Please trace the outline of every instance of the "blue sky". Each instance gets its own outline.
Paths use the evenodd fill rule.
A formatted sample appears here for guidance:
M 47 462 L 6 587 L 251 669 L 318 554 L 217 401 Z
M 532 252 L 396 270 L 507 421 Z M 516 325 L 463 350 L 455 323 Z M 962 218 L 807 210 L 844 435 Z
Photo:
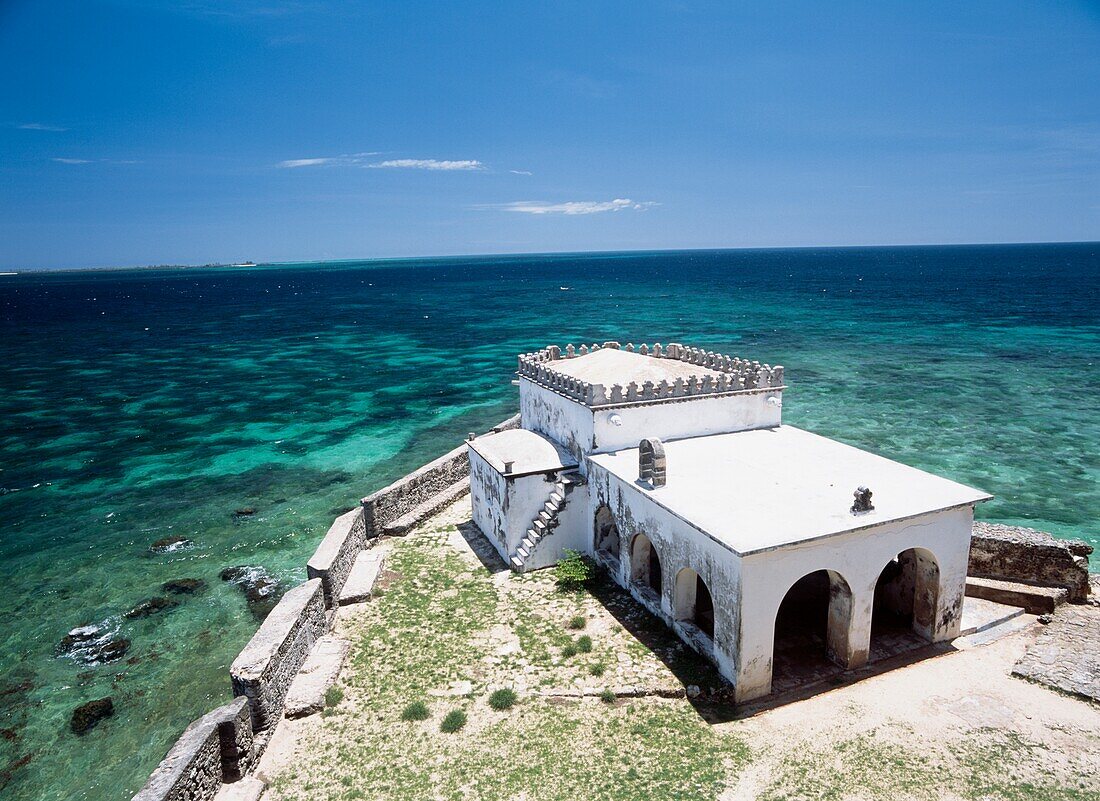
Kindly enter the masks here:
M 282 2 L 275 0 L 85 2 L 0 1 L 0 269 L 349 258 L 474 253 L 758 246 L 1100 240 L 1100 4 L 1078 2 L 819 3 L 571 2 L 548 3 Z

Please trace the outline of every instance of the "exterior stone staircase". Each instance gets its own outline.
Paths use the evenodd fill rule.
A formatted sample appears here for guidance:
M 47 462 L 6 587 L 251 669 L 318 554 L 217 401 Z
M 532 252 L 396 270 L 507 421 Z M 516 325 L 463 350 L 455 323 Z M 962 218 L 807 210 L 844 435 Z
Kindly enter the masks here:
M 525 572 L 527 561 L 538 546 L 558 525 L 558 516 L 566 504 L 567 495 L 574 484 L 584 483 L 579 473 L 566 473 L 559 476 L 546 502 L 533 521 L 511 561 L 511 568 L 517 572 Z

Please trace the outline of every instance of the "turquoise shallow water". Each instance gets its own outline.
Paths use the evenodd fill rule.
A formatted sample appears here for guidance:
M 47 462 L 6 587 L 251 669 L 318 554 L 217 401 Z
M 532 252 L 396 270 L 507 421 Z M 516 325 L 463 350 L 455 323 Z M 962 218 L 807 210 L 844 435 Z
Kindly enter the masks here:
M 505 257 L 269 266 L 256 268 L 49 274 L 0 277 L 0 550 L 6 589 L 0 600 L 0 795 L 7 799 L 128 799 L 189 720 L 230 697 L 227 666 L 258 625 L 240 592 L 217 577 L 227 565 L 261 565 L 288 585 L 304 578 L 304 563 L 335 514 L 361 497 L 515 411 L 514 355 L 550 343 L 679 341 L 787 366 L 784 420 L 990 491 L 997 499 L 979 508 L 981 518 L 1036 527 L 1099 544 L 1100 346 L 1100 244 L 988 247 L 831 249 Z M 54 654 L 64 633 L 84 623 L 100 623 L 133 641 L 125 660 L 90 667 Z M 210 588 L 170 610 L 136 621 L 120 614 L 181 576 L 205 579 Z M 67 729 L 72 707 L 110 694 L 117 714 L 81 738 Z M 149 553 L 149 544 L 167 534 L 189 537 L 195 547 L 162 556 Z

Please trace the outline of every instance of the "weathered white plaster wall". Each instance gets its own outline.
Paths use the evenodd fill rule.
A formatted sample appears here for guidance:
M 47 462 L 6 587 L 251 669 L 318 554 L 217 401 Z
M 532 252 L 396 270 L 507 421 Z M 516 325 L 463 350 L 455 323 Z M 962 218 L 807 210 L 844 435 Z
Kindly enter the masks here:
M 564 556 L 567 549 L 587 553 L 591 550 L 588 540 L 588 516 L 589 502 L 588 487 L 584 485 L 576 485 L 565 495 L 566 503 L 559 513 L 557 527 L 547 536 L 542 539 L 525 563 L 525 569 L 530 570 L 545 568 L 555 565 Z
M 471 448 L 469 448 L 472 516 L 473 521 L 494 546 L 505 562 L 509 562 L 533 521 L 554 490 L 556 479 L 555 473 L 507 477 L 500 473 Z M 553 554 L 556 546 L 544 541 L 535 552 L 541 557 L 542 550 Z M 548 539 L 554 540 L 565 526 L 563 521 Z M 578 496 L 575 490 L 570 500 Z M 537 566 L 548 566 L 552 561 Z M 583 501 L 575 505 L 588 505 Z
M 506 485 L 503 476 L 472 448 L 468 448 L 470 471 L 470 493 L 473 522 L 501 554 L 506 559 L 506 512 L 508 504 Z
M 767 401 L 769 397 L 781 398 L 781 392 L 777 390 L 756 394 L 728 394 L 635 406 L 625 406 L 608 409 L 595 408 L 594 413 L 594 452 L 605 452 L 637 447 L 641 439 L 654 437 L 669 440 L 777 426 L 781 424 L 781 408 Z M 613 425 L 611 420 L 617 414 L 621 425 Z
M 591 463 L 588 480 L 590 498 L 584 551 L 594 554 L 594 520 L 597 509 L 604 504 L 610 508 L 620 534 L 620 557 L 618 570 L 612 573 L 615 581 L 625 588 L 640 602 L 680 634 L 689 645 L 714 662 L 723 676 L 733 681 L 737 654 L 736 638 L 740 627 L 740 560 L 734 553 L 666 510 L 653 504 L 644 496 L 624 486 L 620 479 L 597 465 Z M 713 642 L 702 648 L 697 637 L 684 637 L 683 627 L 676 623 L 675 588 L 677 575 L 683 568 L 690 568 L 701 576 L 712 596 L 715 616 Z M 651 590 L 632 581 L 630 577 L 630 558 L 634 538 L 642 533 L 649 537 L 661 563 L 663 591 L 658 599 Z
M 583 455 L 592 451 L 593 443 L 593 421 L 592 410 L 582 404 L 570 400 L 525 378 L 520 377 L 520 405 L 521 427 L 541 433 L 554 439 L 581 462 Z M 581 471 L 585 470 L 582 462 Z
M 766 695 L 771 692 L 772 658 L 776 614 L 787 591 L 803 576 L 821 569 L 832 570 L 844 578 L 852 593 L 852 608 L 847 640 L 849 668 L 865 664 L 870 645 L 871 621 L 875 585 L 884 567 L 901 552 L 911 548 L 924 548 L 934 555 L 939 566 L 940 585 L 934 619 L 933 642 L 950 640 L 959 634 L 973 512 L 973 507 L 967 506 L 762 552 L 744 557 L 741 564 L 741 604 L 745 612 L 740 617 L 739 658 L 735 670 L 736 699 L 742 701 Z

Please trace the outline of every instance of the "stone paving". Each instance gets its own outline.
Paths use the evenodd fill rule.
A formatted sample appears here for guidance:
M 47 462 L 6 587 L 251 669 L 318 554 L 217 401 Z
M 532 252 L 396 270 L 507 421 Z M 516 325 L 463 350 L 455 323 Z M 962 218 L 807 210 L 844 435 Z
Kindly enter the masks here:
M 1068 605 L 1060 608 L 1049 623 L 1012 670 L 1014 674 L 1046 685 L 1062 692 L 1100 702 L 1100 608 L 1090 605 Z

